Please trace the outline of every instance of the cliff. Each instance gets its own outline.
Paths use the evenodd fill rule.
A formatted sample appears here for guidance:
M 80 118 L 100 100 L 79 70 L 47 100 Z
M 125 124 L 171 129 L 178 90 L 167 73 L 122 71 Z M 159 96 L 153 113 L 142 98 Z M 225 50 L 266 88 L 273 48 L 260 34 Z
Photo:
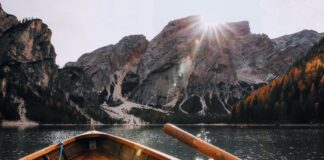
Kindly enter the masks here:
M 127 123 L 131 124 L 146 123 L 163 123 L 167 122 L 184 123 L 213 123 L 230 121 L 234 104 L 250 95 L 254 90 L 270 82 L 283 74 L 295 63 L 307 55 L 308 51 L 324 35 L 313 31 L 307 30 L 273 39 L 264 34 L 257 34 L 251 33 L 248 21 L 233 22 L 212 26 L 204 24 L 200 16 L 191 16 L 169 22 L 158 35 L 149 41 L 142 35 L 126 36 L 116 44 L 102 47 L 92 52 L 84 54 L 75 62 L 69 62 L 60 70 L 55 63 L 56 54 L 51 42 L 51 30 L 39 19 L 26 20 L 20 22 L 13 16 L 7 14 L 1 9 L 0 18 L 5 20 L 0 22 L 0 79 L 1 83 L 0 106 L 2 119 L 27 121 L 32 120 L 41 123 Z
M 218 26 L 207 26 L 203 24 L 202 19 L 198 16 L 192 16 L 172 21 L 155 37 L 149 42 L 140 39 L 136 40 L 143 47 L 129 47 L 133 48 L 126 57 L 124 51 L 119 52 L 123 58 L 115 56 L 116 52 L 113 48 L 117 46 L 121 47 L 120 42 L 115 45 L 104 47 L 83 56 L 76 62 L 67 64 L 67 66 L 76 65 L 82 68 L 91 76 L 93 83 L 97 85 L 96 90 L 101 91 L 100 98 L 101 105 L 109 114 L 120 118 L 130 116 L 134 116 L 147 122 L 160 123 L 170 121 L 181 123 L 211 122 L 211 123 L 228 121 L 231 113 L 232 105 L 240 99 L 244 98 L 254 90 L 281 75 L 294 63 L 305 55 L 312 46 L 319 41 L 322 34 L 310 30 L 306 30 L 274 39 L 270 39 L 266 34 L 251 34 L 248 21 L 226 23 Z M 125 110 L 125 113 L 115 115 L 114 109 Z M 139 48 L 137 54 L 134 53 L 135 48 Z M 129 55 L 136 55 L 129 60 Z M 152 114 L 156 116 L 146 116 Z M 124 61 L 119 62 L 120 58 Z
M 240 101 L 233 106 L 232 117 L 233 122 L 248 123 L 320 123 L 324 122 L 324 102 L 323 98 L 324 92 L 324 38 L 319 43 L 312 48 L 310 52 L 291 67 L 284 75 L 280 76 L 267 85 L 264 86 L 255 91 L 245 99 Z

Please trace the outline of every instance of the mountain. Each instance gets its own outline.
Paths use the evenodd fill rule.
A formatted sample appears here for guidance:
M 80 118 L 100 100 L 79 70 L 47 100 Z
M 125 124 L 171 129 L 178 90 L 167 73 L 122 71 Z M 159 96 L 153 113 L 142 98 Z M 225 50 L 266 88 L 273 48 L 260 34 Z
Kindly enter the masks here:
M 324 38 L 318 44 L 314 46 L 308 54 L 301 59 L 283 75 L 277 78 L 267 85 L 263 86 L 255 91 L 244 100 L 238 102 L 233 108 L 232 117 L 234 122 L 255 123 L 271 123 L 275 122 L 282 123 L 307 123 L 324 122 L 324 101 L 323 97 L 324 93 Z
M 190 123 L 207 122 L 211 123 L 227 121 L 231 112 L 231 105 L 248 95 L 255 89 L 282 74 L 296 61 L 306 55 L 307 51 L 319 40 L 322 35 L 314 31 L 306 30 L 290 35 L 272 39 L 264 34 L 254 34 L 250 32 L 249 23 L 245 21 L 229 23 L 217 26 L 204 26 L 199 16 L 192 16 L 170 22 L 159 34 L 148 43 L 138 39 L 139 46 L 147 46 L 144 48 L 131 46 L 127 48 L 139 48 L 139 52 L 129 51 L 130 55 L 126 56 L 124 52 L 120 52 L 123 58 L 133 57 L 130 65 L 121 69 L 119 66 L 126 66 L 122 63 L 115 64 L 120 58 L 116 56 L 116 46 L 120 46 L 120 42 L 114 46 L 107 46 L 80 57 L 77 62 L 68 63 L 67 66 L 77 66 L 84 69 L 92 78 L 103 96 L 102 106 L 109 115 L 123 119 L 127 117 L 125 123 L 132 123 L 139 120 L 128 119 L 134 115 L 147 122 L 160 123 L 170 121 L 180 123 Z M 121 114 L 121 110 L 126 111 Z
M 3 26 L 10 26 L 7 24 L 14 24 L 9 27 L 0 27 L 5 29 L 0 37 L 0 80 L 1 84 L 0 101 L 0 115 L 1 119 L 10 120 L 19 120 L 23 122 L 35 121 L 43 123 L 86 123 L 94 119 L 103 122 L 111 122 L 109 118 L 104 112 L 100 110 L 97 98 L 97 94 L 93 92 L 93 83 L 85 73 L 80 69 L 71 67 L 69 68 L 59 69 L 55 62 L 56 53 L 51 43 L 51 37 L 52 33 L 48 26 L 39 19 L 25 19 L 21 22 L 19 22 L 11 16 L 5 15 L 3 10 L 1 10 L 2 18 L 7 18 Z
M 226 23 L 216 26 L 209 26 L 204 24 L 199 16 L 192 16 L 172 21 L 154 38 L 150 42 L 142 35 L 125 36 L 116 44 L 102 47 L 90 53 L 83 54 L 76 62 L 70 62 L 60 69 L 55 63 L 56 53 L 51 43 L 51 30 L 39 19 L 24 19 L 21 23 L 13 16 L 7 14 L 1 9 L 1 19 L 7 19 L 0 23 L 2 33 L 0 37 L 0 79 L 1 83 L 0 102 L 0 115 L 2 120 L 35 121 L 41 123 L 126 123 L 130 124 L 175 122 L 180 123 L 206 123 L 227 122 L 231 120 L 232 105 L 249 95 L 254 90 L 281 75 L 292 65 L 297 61 L 307 55 L 307 51 L 324 35 L 313 31 L 307 30 L 273 39 L 264 34 L 257 34 L 251 33 L 248 21 Z
M 0 5 L 0 35 L 6 30 L 15 25 L 18 24 L 18 19 L 14 16 L 6 13 L 2 8 L 1 3 Z

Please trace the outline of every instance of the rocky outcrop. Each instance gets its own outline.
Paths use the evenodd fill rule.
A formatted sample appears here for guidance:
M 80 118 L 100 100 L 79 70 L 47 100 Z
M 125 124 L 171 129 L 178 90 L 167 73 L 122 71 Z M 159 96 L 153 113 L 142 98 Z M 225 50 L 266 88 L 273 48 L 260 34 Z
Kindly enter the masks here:
M 311 123 L 324 123 L 324 101 L 323 97 L 324 93 L 324 38 L 322 38 L 318 44 L 314 45 L 308 54 L 301 59 L 287 71 L 284 75 L 280 76 L 266 85 L 255 91 L 245 99 L 243 99 L 234 105 L 231 114 L 233 122 L 238 123 L 283 123 L 287 124 L 292 123 L 304 124 Z
M 247 21 L 243 21 L 239 22 L 233 22 L 227 23 L 226 22 L 225 27 L 229 27 L 226 29 L 230 29 L 230 33 L 231 32 L 235 35 L 239 35 L 243 36 L 246 35 L 251 34 L 250 29 L 249 22 Z
M 107 123 L 113 123 L 105 112 L 100 110 L 96 92 L 94 90 L 94 85 L 88 76 L 84 73 L 82 69 L 75 67 L 69 67 L 59 70 L 55 62 L 56 53 L 50 41 L 51 35 L 50 29 L 40 19 L 34 19 L 16 25 L 5 32 L 0 39 L 0 67 L 1 93 L 0 100 L 1 112 L 5 119 L 10 120 L 15 120 L 26 121 L 31 120 L 42 123 L 87 123 L 99 121 Z
M 98 100 L 98 93 L 94 89 L 94 85 L 89 77 L 81 68 L 77 67 L 65 67 L 64 69 L 59 69 L 57 77 L 55 80 L 55 88 L 58 90 L 63 92 L 62 96 L 65 97 L 65 101 L 67 102 L 67 106 L 69 105 L 81 115 L 85 117 L 89 123 L 113 123 L 118 121 L 112 119 L 100 108 L 100 104 Z
M 299 33 L 289 36 L 272 40 L 264 34 L 254 34 L 250 33 L 250 28 L 247 21 L 239 22 L 229 23 L 218 26 L 206 26 L 202 25 L 200 17 L 193 16 L 173 21 L 168 24 L 149 44 L 146 52 L 137 67 L 137 73 L 141 79 L 139 86 L 131 93 L 130 100 L 139 103 L 167 109 L 176 110 L 188 117 L 190 115 L 204 116 L 207 122 L 214 118 L 219 120 L 221 116 L 226 119 L 226 115 L 230 114 L 231 105 L 239 99 L 243 98 L 259 86 L 268 82 L 279 75 L 285 72 L 287 68 L 300 58 L 299 54 L 304 54 L 320 39 L 321 35 L 315 31 L 311 31 L 306 33 Z M 276 60 L 279 58 L 289 59 L 289 62 Z M 279 45 L 282 43 L 290 43 L 295 45 Z M 288 37 L 300 37 L 293 39 Z M 276 68 L 273 64 L 280 66 Z
M 0 76 L 1 84 L 1 111 L 6 119 L 18 119 L 26 116 L 23 114 L 27 114 L 27 117 L 34 117 L 34 114 L 39 113 L 38 111 L 44 111 L 45 107 L 39 108 L 33 108 L 37 106 L 46 105 L 52 106 L 56 104 L 50 100 L 45 98 L 51 97 L 52 92 L 51 87 L 53 84 L 53 78 L 57 71 L 57 66 L 55 63 L 55 58 L 56 54 L 53 47 L 50 42 L 51 32 L 41 20 L 35 19 L 27 22 L 18 24 L 7 30 L 0 38 L 0 66 L 1 78 Z M 43 120 L 41 114 L 34 120 Z M 27 110 L 27 112 L 17 112 L 20 110 Z M 18 105 L 21 109 L 16 109 Z
M 208 107 L 206 101 L 212 97 L 229 100 L 229 95 L 237 95 L 239 99 L 240 88 L 234 87 L 237 83 L 237 79 L 234 66 L 232 64 L 230 55 L 227 48 L 224 44 L 228 43 L 227 38 L 235 33 L 224 32 L 224 37 L 216 37 L 215 35 L 220 33 L 220 28 L 214 28 L 210 30 L 201 25 L 200 17 L 190 17 L 170 22 L 150 43 L 145 54 L 139 63 L 137 71 L 141 78 L 141 83 L 130 96 L 130 100 L 139 103 L 159 107 L 175 107 L 184 114 L 194 114 L 205 115 Z M 233 27 L 234 31 L 240 34 L 234 36 L 240 36 L 246 31 L 240 27 Z M 225 115 L 228 110 L 228 106 L 226 103 L 217 107 L 223 108 Z M 242 22 L 243 26 L 247 22 Z
M 136 74 L 132 73 L 131 68 L 134 64 L 137 64 L 139 60 L 145 52 L 148 42 L 144 36 L 140 35 L 134 35 L 125 37 L 116 44 L 103 47 L 96 50 L 90 53 L 85 54 L 79 58 L 77 62 L 71 62 L 66 64 L 66 67 L 71 66 L 76 66 L 82 68 L 88 75 L 91 79 L 94 85 L 94 87 L 97 91 L 101 91 L 103 93 L 107 93 L 104 98 L 107 103 L 114 106 L 121 104 L 124 99 L 122 95 L 123 90 L 128 93 L 134 88 L 133 83 L 137 84 L 133 78 L 136 78 Z M 124 81 L 124 87 L 122 85 Z
M 266 34 L 251 34 L 248 21 L 227 23 L 217 26 L 206 26 L 198 16 L 192 16 L 170 22 L 152 41 L 148 42 L 139 36 L 126 37 L 115 45 L 106 46 L 88 54 L 83 55 L 77 62 L 67 64 L 67 66 L 77 66 L 83 69 L 91 78 L 97 91 L 100 91 L 99 100 L 108 114 L 114 114 L 111 109 L 127 102 L 126 107 L 120 110 L 128 110 L 125 114 L 134 115 L 143 119 L 148 122 L 157 122 L 172 121 L 180 123 L 185 122 L 207 122 L 226 121 L 230 112 L 232 104 L 248 95 L 255 89 L 282 74 L 297 60 L 301 58 L 306 53 L 308 49 L 318 41 L 322 35 L 314 31 L 305 31 L 271 40 Z M 113 48 L 123 48 L 132 44 L 130 50 L 124 51 L 120 49 L 118 51 Z M 150 108 L 139 108 L 135 106 L 146 106 Z M 155 109 L 162 109 L 166 114 Z M 147 114 L 153 114 L 157 116 L 146 116 Z M 277 59 L 287 59 L 282 61 Z
M 306 53 L 323 35 L 316 32 L 307 30 L 294 34 L 272 39 L 264 34 L 252 34 L 247 21 L 227 23 L 216 26 L 209 26 L 203 23 L 201 18 L 197 16 L 188 17 L 172 21 L 154 38 L 150 42 L 142 35 L 127 36 L 114 45 L 109 45 L 83 55 L 75 62 L 69 62 L 60 70 L 55 63 L 56 54 L 51 42 L 51 30 L 40 19 L 26 20 L 21 23 L 15 21 L 15 17 L 11 16 L 0 10 L 0 19 L 7 19 L 0 22 L 0 80 L 1 84 L 0 101 L 0 116 L 5 119 L 26 121 L 31 120 L 43 123 L 126 123 L 132 124 L 145 123 L 163 123 L 167 122 L 186 123 L 208 123 L 225 122 L 229 120 L 233 104 L 248 95 L 256 89 L 282 74 L 296 61 L 306 55 Z
M 311 30 L 304 30 L 294 34 L 288 35 L 273 39 L 273 40 L 276 45 L 276 54 L 274 54 L 267 59 L 266 63 L 266 67 L 272 69 L 270 70 L 278 75 L 281 75 L 285 73 L 286 70 L 298 60 L 306 56 L 310 48 L 311 47 L 315 44 L 319 42 L 319 38 L 320 40 L 324 35 L 322 32 L 321 34 L 315 31 Z
M 3 32 L 4 32 L 11 27 L 19 23 L 18 22 L 18 21 L 16 17 L 12 15 L 6 13 L 2 8 L 1 3 L 0 5 L 0 36 L 1 36 Z
M 67 67 L 63 69 L 59 69 L 55 62 L 56 53 L 50 41 L 51 37 L 51 31 L 40 19 L 34 19 L 19 24 L 7 30 L 0 38 L 0 68 L 1 75 L 0 77 L 2 90 L 0 100 L 1 112 L 6 120 L 31 120 L 42 123 L 85 123 L 98 122 L 111 123 L 116 122 L 111 119 L 104 111 L 100 110 L 97 93 L 94 89 L 94 85 L 89 77 L 81 68 L 75 67 Z
M 161 123 L 170 121 L 180 123 L 189 123 L 206 122 L 211 123 L 227 121 L 233 104 L 238 100 L 248 95 L 254 90 L 285 72 L 289 66 L 306 54 L 307 50 L 319 40 L 322 35 L 314 31 L 304 31 L 291 35 L 284 36 L 276 39 L 270 39 L 266 34 L 251 34 L 248 21 L 227 23 L 217 26 L 208 26 L 204 24 L 199 16 L 192 16 L 170 22 L 154 39 L 148 43 L 143 36 L 127 36 L 115 45 L 107 46 L 81 56 L 77 62 L 70 62 L 65 66 L 76 66 L 81 68 L 90 76 L 95 88 L 99 93 L 99 102 L 104 110 L 111 116 L 117 119 L 130 116 L 123 121 L 127 123 L 141 120 L 128 118 L 134 116 L 148 122 Z M 156 116 L 146 116 L 151 114 Z M 286 59 L 281 61 L 278 59 Z
M 5 64 L 20 63 L 26 64 L 27 63 L 32 63 L 41 61 L 46 60 L 51 60 L 55 65 L 55 59 L 56 55 L 53 47 L 50 43 L 51 34 L 51 30 L 39 19 L 34 19 L 36 20 L 31 20 L 24 23 L 19 24 L 12 28 L 11 28 L 5 33 L 1 36 L 1 50 L 0 48 L 1 56 L 0 63 L 1 65 Z

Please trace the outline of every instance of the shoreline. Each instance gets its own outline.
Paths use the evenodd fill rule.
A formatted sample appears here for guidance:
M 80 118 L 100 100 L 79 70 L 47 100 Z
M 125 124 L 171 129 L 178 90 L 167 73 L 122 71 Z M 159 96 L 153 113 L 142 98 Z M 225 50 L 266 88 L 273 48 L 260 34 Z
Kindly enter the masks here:
M 256 128 L 265 129 L 277 129 L 275 128 L 284 129 L 324 129 L 324 123 L 318 124 L 232 124 L 220 123 L 210 124 L 201 123 L 197 124 L 173 124 L 177 126 L 190 127 L 190 126 L 197 127 L 205 127 L 203 126 L 209 127 L 230 128 L 253 128 L 258 129 Z M 1 128 L 16 128 L 14 127 L 23 128 L 45 127 L 138 127 L 155 126 L 157 127 L 161 126 L 161 127 L 165 124 L 41 124 L 33 122 L 32 123 L 28 122 L 28 123 L 13 121 L 4 121 L 0 123 Z

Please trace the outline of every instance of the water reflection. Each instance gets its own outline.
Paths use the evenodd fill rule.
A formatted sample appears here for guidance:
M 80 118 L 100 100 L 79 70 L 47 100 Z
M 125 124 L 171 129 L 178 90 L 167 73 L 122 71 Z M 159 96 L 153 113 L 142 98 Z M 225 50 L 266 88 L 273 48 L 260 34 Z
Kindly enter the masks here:
M 196 134 L 196 138 L 197 137 L 209 143 L 211 142 L 211 140 L 209 137 L 208 139 L 209 131 L 206 131 L 205 127 L 204 129 L 203 127 L 200 131 L 200 133 Z
M 204 160 L 206 158 L 199 157 L 195 157 L 194 160 Z M 215 160 L 211 158 L 210 158 L 207 160 Z
M 324 130 L 318 129 L 239 129 L 211 127 L 198 126 L 192 127 L 187 126 L 182 128 L 199 137 L 245 160 L 260 159 L 270 160 L 273 159 L 285 160 L 290 159 L 312 159 L 317 160 L 324 159 Z M 76 127 L 48 127 L 30 128 L 22 130 L 15 128 L 0 128 L 0 159 L 16 159 L 27 154 L 35 151 L 52 144 L 57 143 L 70 137 L 84 132 L 91 128 L 82 126 Z M 123 137 L 153 148 L 184 160 L 206 160 L 208 159 L 193 149 L 170 137 L 162 132 L 162 126 L 138 126 L 134 127 L 118 126 L 107 126 L 105 127 L 96 127 L 97 130 Z

